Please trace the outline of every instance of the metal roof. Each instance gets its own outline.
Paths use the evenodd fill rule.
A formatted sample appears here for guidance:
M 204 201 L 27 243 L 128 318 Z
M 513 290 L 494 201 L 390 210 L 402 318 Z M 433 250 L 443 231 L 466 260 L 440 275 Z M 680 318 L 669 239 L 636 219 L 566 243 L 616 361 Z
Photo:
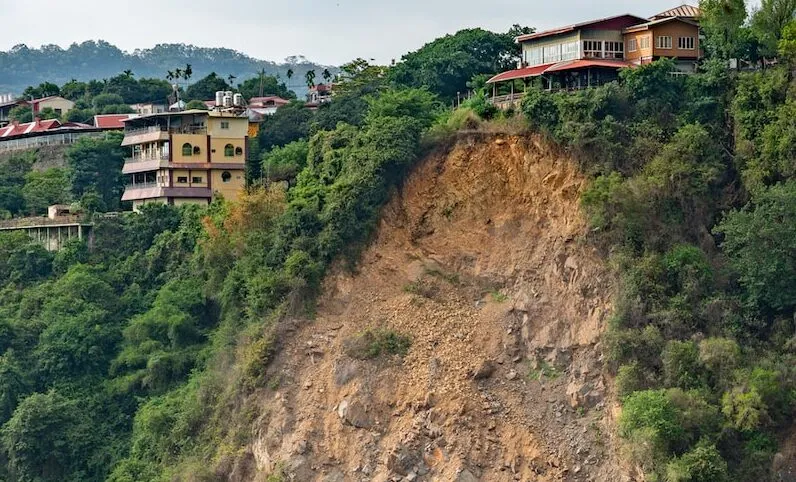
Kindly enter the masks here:
M 666 17 L 676 17 L 695 18 L 700 16 L 701 12 L 698 7 L 686 4 L 667 10 L 651 17 L 654 20 Z
M 551 63 L 504 72 L 496 75 L 487 81 L 487 83 L 492 83 L 512 80 L 531 77 L 535 77 L 543 74 L 545 70 L 553 65 Z
M 631 14 L 623 14 L 594 20 L 586 21 L 554 29 L 541 32 L 523 35 L 516 38 L 516 42 L 521 42 L 569 32 L 606 22 L 617 20 L 626 17 L 637 21 L 637 23 L 643 23 L 648 20 Z M 620 28 L 616 30 L 622 30 Z

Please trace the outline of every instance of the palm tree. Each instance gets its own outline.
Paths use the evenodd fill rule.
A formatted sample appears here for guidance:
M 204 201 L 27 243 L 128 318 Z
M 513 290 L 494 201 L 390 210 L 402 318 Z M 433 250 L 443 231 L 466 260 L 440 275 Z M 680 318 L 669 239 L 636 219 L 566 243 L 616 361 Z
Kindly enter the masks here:
M 167 71 L 166 79 L 170 82 L 174 80 L 175 76 L 174 72 L 170 71 Z
M 186 82 L 192 77 L 192 73 L 193 73 L 191 64 L 186 64 L 186 66 L 183 73 L 184 78 Z
M 183 70 L 179 68 L 176 68 L 174 72 L 175 77 L 176 79 L 180 79 L 183 75 Z
M 126 78 L 132 78 L 134 75 L 133 71 L 129 69 L 125 70 L 123 72 Z
M 292 68 L 289 68 L 287 71 L 286 75 L 288 79 L 288 85 L 294 74 L 294 72 Z
M 322 76 L 324 80 L 328 83 L 331 79 L 333 76 L 329 70 L 327 69 L 329 68 L 325 68 L 322 73 Z
M 235 75 L 231 74 L 229 74 L 227 78 L 229 86 L 233 86 L 234 81 L 237 77 Z
M 308 70 L 305 76 L 307 86 L 311 88 L 315 86 L 315 80 L 316 74 L 314 70 Z

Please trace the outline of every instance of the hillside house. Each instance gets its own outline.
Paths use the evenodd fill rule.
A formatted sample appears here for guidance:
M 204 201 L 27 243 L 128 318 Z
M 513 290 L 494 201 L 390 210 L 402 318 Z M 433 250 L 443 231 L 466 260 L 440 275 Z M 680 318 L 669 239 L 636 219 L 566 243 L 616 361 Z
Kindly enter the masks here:
M 30 149 L 45 146 L 72 144 L 82 137 L 102 136 L 102 130 L 86 124 L 71 122 L 63 123 L 56 119 L 42 120 L 37 118 L 31 123 L 21 123 L 13 121 L 4 127 L 0 127 L 0 152 Z
M 513 104 L 521 98 L 522 92 L 516 92 L 515 81 L 522 80 L 525 88 L 532 79 L 539 78 L 543 88 L 579 89 L 603 84 L 615 80 L 620 69 L 651 62 L 662 57 L 676 58 L 679 71 L 692 72 L 702 55 L 699 40 L 698 8 L 686 5 L 663 12 L 648 18 L 627 14 L 587 21 L 555 29 L 520 36 L 515 40 L 522 46 L 522 58 L 517 69 L 498 74 L 487 82 L 493 86 L 493 101 L 498 105 Z M 507 95 L 497 96 L 500 85 L 509 85 Z
M 310 88 L 307 94 L 307 101 L 306 106 L 310 108 L 317 108 L 321 105 L 332 101 L 332 84 L 317 84 Z
M 137 114 L 103 114 L 94 116 L 93 124 L 94 126 L 103 130 L 123 130 L 125 126 L 124 122 L 139 115 Z
M 149 102 L 147 103 L 143 103 L 131 104 L 130 107 L 136 114 L 141 115 L 148 115 L 166 112 L 168 109 L 167 103 Z
M 265 97 L 254 97 L 250 99 L 248 107 L 252 111 L 263 116 L 273 115 L 281 107 L 290 103 L 289 100 L 276 96 L 267 96 Z
M 64 98 L 60 96 L 50 96 L 42 98 L 24 102 L 32 107 L 33 115 L 35 117 L 43 110 L 49 108 L 53 110 L 59 117 L 75 108 L 75 103 L 72 101 Z
M 122 146 L 131 147 L 131 157 L 124 162 L 123 173 L 129 181 L 121 200 L 132 202 L 135 211 L 145 203 L 156 202 L 178 205 L 194 203 L 208 205 L 215 196 L 222 195 L 225 199 L 236 200 L 241 189 L 245 187 L 245 162 L 247 155 L 249 121 L 247 117 L 236 111 L 214 110 L 189 110 L 178 112 L 171 112 L 135 117 L 125 121 L 125 135 Z

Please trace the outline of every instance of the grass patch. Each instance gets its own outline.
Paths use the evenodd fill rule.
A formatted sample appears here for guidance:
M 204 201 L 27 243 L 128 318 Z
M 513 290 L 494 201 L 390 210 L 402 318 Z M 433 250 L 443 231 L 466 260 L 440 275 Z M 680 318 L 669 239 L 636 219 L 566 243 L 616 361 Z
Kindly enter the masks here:
M 453 285 L 460 285 L 461 281 L 458 273 L 447 273 L 435 268 L 433 269 L 428 269 L 424 272 L 428 275 L 436 277 L 441 279 Z
M 438 291 L 438 287 L 431 282 L 425 282 L 422 280 L 419 280 L 406 284 L 403 288 L 404 291 L 411 294 L 421 296 L 432 300 Z
M 529 371 L 528 375 L 529 379 L 534 380 L 540 381 L 544 379 L 555 380 L 561 376 L 561 372 L 553 366 L 546 362 L 547 361 L 542 361 L 536 369 L 529 367 Z
M 509 298 L 509 296 L 499 291 L 495 290 L 494 290 L 489 293 L 491 297 L 494 302 L 501 303 L 506 302 Z
M 411 339 L 407 336 L 399 333 L 393 330 L 379 328 L 377 329 L 369 329 L 344 342 L 344 349 L 347 355 L 353 358 L 361 360 L 370 360 L 385 356 L 405 356 L 411 344 Z

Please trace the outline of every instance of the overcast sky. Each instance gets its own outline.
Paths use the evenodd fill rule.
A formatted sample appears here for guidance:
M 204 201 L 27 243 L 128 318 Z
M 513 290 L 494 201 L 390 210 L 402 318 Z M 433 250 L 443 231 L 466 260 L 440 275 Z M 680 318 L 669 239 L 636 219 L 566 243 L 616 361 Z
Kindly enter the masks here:
M 314 61 L 337 65 L 357 57 L 372 58 L 385 63 L 439 36 L 469 27 L 480 27 L 496 31 L 505 31 L 514 23 L 545 29 L 591 19 L 625 13 L 631 13 L 646 17 L 679 4 L 683 0 L 567 0 L 332 0 L 178 0 L 0 0 L 0 15 L 3 21 L 0 50 L 7 50 L 19 42 L 35 48 L 43 44 L 57 44 L 65 47 L 74 42 L 103 39 L 127 51 L 151 47 L 159 43 L 188 43 L 200 46 L 233 48 L 257 58 L 279 61 L 290 55 L 303 55 Z

